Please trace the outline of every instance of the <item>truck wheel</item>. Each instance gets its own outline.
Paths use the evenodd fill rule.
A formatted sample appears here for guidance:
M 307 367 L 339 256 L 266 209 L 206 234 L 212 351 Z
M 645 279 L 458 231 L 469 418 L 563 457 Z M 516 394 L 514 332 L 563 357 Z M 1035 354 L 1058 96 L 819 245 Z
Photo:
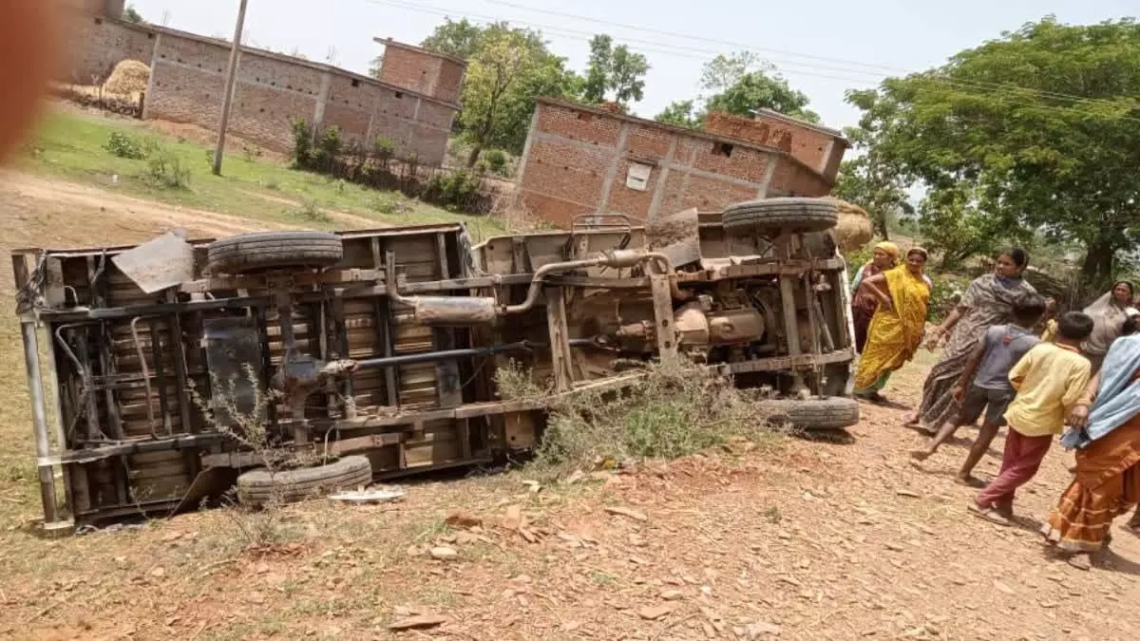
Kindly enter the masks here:
M 329 464 L 317 467 L 275 472 L 264 469 L 255 469 L 239 476 L 236 483 L 238 498 L 241 503 L 253 506 L 263 506 L 275 503 L 292 503 L 333 491 L 366 485 L 373 481 L 370 460 L 363 456 L 348 456 Z
M 738 235 L 750 235 L 758 232 L 771 233 L 783 230 L 800 233 L 820 232 L 835 228 L 838 223 L 838 210 L 835 204 L 829 200 L 809 198 L 774 198 L 734 204 L 725 209 L 722 215 L 722 223 L 727 233 Z
M 839 430 L 856 425 L 860 419 L 860 409 L 857 401 L 849 398 L 816 398 L 805 400 L 783 400 L 761 401 L 762 410 L 769 412 L 767 419 L 769 423 L 776 425 L 790 425 L 795 428 L 806 432 Z
M 245 234 L 216 241 L 209 245 L 207 264 L 211 274 L 223 273 L 234 274 L 277 268 L 312 268 L 327 267 L 337 264 L 343 258 L 343 246 L 339 237 L 329 233 L 306 231 L 289 232 L 269 232 Z

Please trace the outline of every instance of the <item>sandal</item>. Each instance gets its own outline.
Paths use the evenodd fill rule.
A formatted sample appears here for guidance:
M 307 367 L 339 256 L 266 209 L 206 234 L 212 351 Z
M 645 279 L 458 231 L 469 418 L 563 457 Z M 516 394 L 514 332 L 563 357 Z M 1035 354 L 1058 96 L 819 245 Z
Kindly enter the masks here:
M 971 502 L 968 506 L 969 512 L 975 516 L 983 519 L 997 525 L 1006 526 L 1010 526 L 1010 521 L 1005 517 L 996 509 L 992 507 L 987 508 L 983 508 Z
M 1070 566 L 1083 571 L 1091 571 L 1092 567 L 1092 564 L 1090 555 L 1086 553 L 1076 553 L 1069 556 L 1066 561 Z

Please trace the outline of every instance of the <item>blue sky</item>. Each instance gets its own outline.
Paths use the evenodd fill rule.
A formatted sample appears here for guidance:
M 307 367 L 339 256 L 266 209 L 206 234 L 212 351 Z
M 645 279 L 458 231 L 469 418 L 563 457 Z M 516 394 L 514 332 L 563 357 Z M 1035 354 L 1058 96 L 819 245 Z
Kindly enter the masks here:
M 1138 14 L 1138 0 L 959 0 L 953 3 L 918 0 L 779 0 L 710 0 L 700 3 L 677 0 L 579 0 L 571 3 L 548 0 L 249 0 L 247 43 L 289 53 L 296 50 L 312 58 L 362 72 L 383 48 L 371 40 L 378 35 L 417 44 L 447 15 L 481 21 L 503 19 L 544 31 L 554 52 L 567 58 L 573 68 L 584 69 L 590 34 L 605 32 L 647 55 L 651 65 L 643 101 L 633 107 L 638 116 L 651 117 L 672 101 L 695 97 L 702 63 L 718 54 L 747 48 L 769 59 L 796 88 L 808 94 L 825 124 L 838 128 L 855 124 L 859 113 L 843 102 L 846 89 L 871 87 L 884 77 L 934 67 L 956 52 L 1053 13 L 1065 23 L 1088 23 Z M 129 0 L 148 21 L 207 35 L 231 35 L 239 0 Z M 566 15 L 589 17 L 585 22 Z

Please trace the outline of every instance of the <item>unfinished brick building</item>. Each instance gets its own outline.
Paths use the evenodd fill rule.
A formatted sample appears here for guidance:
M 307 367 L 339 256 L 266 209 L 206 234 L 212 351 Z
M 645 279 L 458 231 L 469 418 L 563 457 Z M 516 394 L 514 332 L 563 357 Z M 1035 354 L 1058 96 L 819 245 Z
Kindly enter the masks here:
M 790 117 L 768 109 L 758 111 L 753 119 L 722 113 L 711 113 L 706 118 L 705 131 L 711 134 L 744 140 L 783 151 L 790 154 L 830 182 L 834 182 L 844 154 L 849 145 L 840 132 Z
M 466 67 L 464 61 L 387 40 L 377 40 L 387 47 L 380 80 L 335 67 L 249 47 L 241 48 L 230 133 L 276 151 L 289 151 L 292 146 L 291 124 L 296 118 L 322 126 L 338 126 L 347 138 L 370 143 L 381 137 L 391 141 L 399 157 L 415 155 L 422 164 L 440 165 L 443 161 Z M 76 84 L 101 84 L 120 61 L 131 59 L 149 65 L 152 74 L 145 98 L 143 117 L 196 124 L 214 130 L 218 125 L 230 46 L 228 42 L 153 25 L 122 22 L 122 0 L 67 0 L 71 6 L 74 47 L 61 80 Z
M 539 98 L 519 170 L 518 183 L 524 205 L 544 221 L 567 227 L 576 215 L 620 212 L 638 220 L 694 207 L 703 212 L 717 212 L 729 204 L 747 200 L 783 196 L 825 197 L 831 189 L 847 143 L 839 133 L 778 115 L 763 114 L 764 120 L 738 122 L 710 117 L 713 126 L 704 131 L 680 128 L 558 99 Z

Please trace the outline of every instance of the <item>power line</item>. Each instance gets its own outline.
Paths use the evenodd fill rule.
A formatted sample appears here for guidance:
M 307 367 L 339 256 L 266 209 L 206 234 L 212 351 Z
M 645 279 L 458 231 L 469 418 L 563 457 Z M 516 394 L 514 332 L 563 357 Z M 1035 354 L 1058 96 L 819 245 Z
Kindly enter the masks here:
M 631 49 L 639 51 L 705 61 L 721 52 L 623 37 L 622 42 L 634 43 Z M 460 17 L 484 24 L 491 24 L 506 20 L 500 18 L 462 11 L 452 11 L 442 8 L 430 8 L 394 0 L 365 0 L 373 4 L 381 4 L 414 12 L 449 17 Z M 783 63 L 783 68 L 800 74 L 850 82 L 875 83 L 884 76 L 880 74 L 856 70 L 828 67 L 808 66 L 808 69 L 820 69 L 876 76 L 876 81 L 851 77 L 820 74 L 814 71 L 798 68 L 802 63 L 797 62 Z M 539 29 L 546 33 L 578 41 L 588 41 L 597 33 L 575 30 L 521 20 L 508 20 L 514 24 L 523 25 Z
M 682 33 L 654 29 L 550 10 L 535 8 L 505 0 L 483 0 L 488 3 L 541 14 L 546 14 L 554 16 L 670 37 L 721 45 L 727 45 L 754 52 L 767 52 L 819 61 L 839 63 L 844 65 L 888 71 L 894 74 L 914 74 L 912 70 L 802 53 L 788 50 L 775 49 Z M 966 81 L 958 79 L 948 79 L 958 83 L 1026 91 L 1058 99 L 1079 102 L 1111 102 L 1111 99 L 1101 99 L 1035 89 L 1004 83 L 992 83 L 981 81 Z
M 767 62 L 840 72 L 876 76 L 881 80 L 891 75 L 883 71 L 910 75 L 917 72 L 899 68 L 762 47 L 741 43 L 654 29 L 550 10 L 538 9 L 505 0 L 485 0 L 486 2 L 531 12 L 654 34 L 694 41 L 722 44 L 749 51 L 768 51 L 807 59 L 841 63 L 844 67 L 835 67 L 802 62 L 767 58 Z M 1113 99 L 1093 98 L 1057 92 L 1053 92 L 1015 85 L 955 79 L 939 75 L 937 79 L 963 87 L 971 87 L 993 91 L 1013 91 L 1031 94 L 1060 101 L 1117 106 Z M 496 23 L 506 19 L 458 11 L 449 11 L 437 6 L 427 6 L 391 0 L 366 0 L 374 3 L 400 7 L 409 10 L 440 15 L 462 15 Z M 553 32 L 560 30 L 564 32 L 594 34 L 567 30 L 563 28 L 519 20 L 509 21 Z M 622 41 L 635 42 L 666 47 L 678 47 L 672 43 L 652 42 L 623 37 Z M 685 50 L 718 55 L 723 54 L 689 47 Z M 797 73 L 829 78 L 834 78 L 799 69 Z M 861 67 L 879 71 L 865 71 L 848 67 Z M 670 51 L 659 51 L 666 55 L 677 55 Z M 856 82 L 868 82 L 861 79 L 847 79 Z
M 513 20 L 432 6 L 426 6 L 395 0 L 364 0 L 373 4 L 381 4 L 412 12 L 450 17 L 464 18 L 485 24 L 508 22 L 534 28 L 569 39 L 587 42 L 597 34 L 521 20 Z M 769 61 L 780 62 L 779 68 L 798 74 L 852 83 L 875 84 L 889 76 L 884 73 L 829 67 L 794 61 Z M 941 76 L 924 76 L 924 79 L 964 89 L 1028 100 L 1053 97 L 1050 93 L 1020 86 L 970 82 Z M 634 43 L 631 49 L 652 53 L 690 59 L 699 59 L 705 61 L 724 52 L 621 37 L 622 42 Z M 1041 103 L 1033 100 L 1037 107 L 1092 117 L 1098 117 L 1103 115 L 1075 108 Z M 1057 94 L 1055 99 L 1093 103 L 1090 107 L 1102 103 L 1111 106 L 1118 106 L 1114 102 L 1102 99 L 1093 99 Z M 876 77 L 876 81 L 860 78 L 822 74 L 811 69 L 821 69 Z M 1121 115 L 1121 119 L 1140 123 L 1140 119 Z M 620 27 L 620 24 L 595 21 Z
M 567 38 L 592 38 L 597 32 L 575 30 L 569 28 L 528 21 L 503 18 L 474 13 L 466 10 L 461 11 L 451 10 L 442 7 L 428 6 L 397 0 L 364 0 L 374 4 L 382 4 L 411 11 L 448 17 L 453 16 L 463 17 L 485 23 L 508 22 L 540 29 L 544 32 L 559 34 L 568 34 Z M 666 47 L 653 51 L 672 55 L 678 50 L 701 54 L 701 60 L 707 60 L 709 56 L 721 55 L 725 52 L 679 45 L 672 43 L 637 39 L 623 36 L 620 40 L 624 43 L 632 43 L 654 47 Z M 874 76 L 881 79 L 887 75 L 881 72 L 873 72 L 847 68 L 776 59 L 766 61 L 809 68 Z
M 862 63 L 851 63 L 851 61 L 785 50 L 759 47 L 717 39 L 654 29 L 647 27 L 642 27 L 549 10 L 539 9 L 503 0 L 483 0 L 488 3 L 536 13 L 543 13 L 560 17 L 609 26 L 613 26 L 658 35 L 720 45 L 727 45 L 756 52 L 765 52 L 827 62 L 832 62 L 874 68 L 894 73 L 906 73 L 906 70 L 884 66 Z

